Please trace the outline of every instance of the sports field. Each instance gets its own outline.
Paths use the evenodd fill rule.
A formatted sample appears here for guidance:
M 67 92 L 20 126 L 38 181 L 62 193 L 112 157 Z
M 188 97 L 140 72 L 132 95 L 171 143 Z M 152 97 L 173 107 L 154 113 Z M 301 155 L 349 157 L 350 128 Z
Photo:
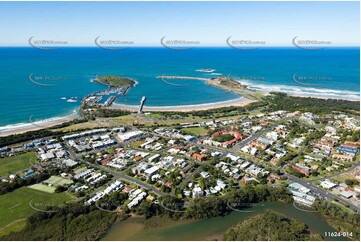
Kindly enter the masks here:
M 19 230 L 23 228 L 26 224 L 26 218 L 35 213 L 36 209 L 43 210 L 47 210 L 48 205 L 60 205 L 66 202 L 73 200 L 72 196 L 65 193 L 52 193 L 54 194 L 39 191 L 31 189 L 27 187 L 23 187 L 13 191 L 0 196 L 0 212 L 1 216 L 0 223 L 0 236 L 8 233 L 13 230 Z
M 74 183 L 73 182 L 72 180 L 57 176 L 51 176 L 50 178 L 44 181 L 44 183 L 52 184 L 54 187 L 55 185 L 55 187 L 60 185 L 61 186 L 68 184 Z
M 208 130 L 202 127 L 193 127 L 191 128 L 183 128 L 182 130 L 187 134 L 198 136 L 205 135 L 207 134 Z
M 64 185 L 73 183 L 73 181 L 57 176 L 51 176 L 51 177 L 43 182 L 44 184 L 38 183 L 40 184 L 35 184 L 28 187 L 35 190 L 46 192 L 49 193 L 54 193 L 57 186 L 62 186 Z M 52 184 L 52 186 L 49 186 L 45 184 Z
M 29 152 L 27 153 L 11 157 L 0 158 L 0 177 L 9 175 L 9 174 L 18 172 L 28 168 L 32 166 L 30 165 L 35 163 L 37 159 L 35 152 Z
M 36 184 L 29 186 L 28 187 L 28 188 L 44 192 L 50 193 L 54 193 L 56 188 L 57 187 L 50 186 L 43 184 L 39 183 L 41 184 Z

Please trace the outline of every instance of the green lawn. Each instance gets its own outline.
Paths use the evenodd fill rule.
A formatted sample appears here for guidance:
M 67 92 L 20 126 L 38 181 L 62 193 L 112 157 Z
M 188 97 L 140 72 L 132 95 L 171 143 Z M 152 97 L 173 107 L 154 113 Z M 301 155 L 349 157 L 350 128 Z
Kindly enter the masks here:
M 31 200 L 31 204 L 34 208 L 39 209 L 46 210 L 46 207 L 50 205 L 59 205 L 64 204 L 64 202 L 70 201 L 74 198 L 72 196 L 65 193 L 55 193 L 51 194 L 31 189 L 27 187 L 23 187 L 13 191 L 0 196 L 0 212 L 1 216 L 0 223 L 0 235 L 4 235 L 12 230 L 19 230 L 25 226 L 26 221 L 25 219 L 37 211 L 30 207 L 29 203 Z
M 194 127 L 190 128 L 183 128 L 182 130 L 186 133 L 192 135 L 199 136 L 206 135 L 208 131 L 208 130 L 202 127 Z
M 130 146 L 133 148 L 139 148 L 140 145 L 146 142 L 139 140 L 141 141 L 135 141 L 130 143 Z
M 42 182 L 44 183 L 35 184 L 28 187 L 35 190 L 46 192 L 49 193 L 54 193 L 56 189 L 57 186 L 62 186 L 73 183 L 73 181 L 68 179 L 57 176 L 51 176 L 50 178 L 44 181 Z M 45 184 L 52 184 L 52 186 L 49 186 Z
M 52 184 L 54 187 L 59 186 L 61 186 L 73 183 L 73 181 L 69 179 L 64 178 L 59 176 L 51 176 L 50 178 L 44 181 L 44 183 Z
M 0 158 L 0 176 L 4 176 L 8 175 L 12 173 L 18 172 L 28 168 L 37 161 L 37 157 L 35 153 L 36 152 L 31 152 L 27 153 L 11 157 Z
M 39 183 L 40 184 L 35 184 L 28 187 L 28 188 L 33 189 L 39 191 L 50 193 L 54 193 L 56 188 L 53 186 L 49 186 Z

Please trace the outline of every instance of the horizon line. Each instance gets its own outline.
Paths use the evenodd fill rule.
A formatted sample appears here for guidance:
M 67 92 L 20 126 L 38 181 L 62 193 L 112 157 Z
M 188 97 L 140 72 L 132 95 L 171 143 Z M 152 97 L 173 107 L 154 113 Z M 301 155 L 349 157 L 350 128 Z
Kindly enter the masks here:
M 77 48 L 75 47 L 84 48 L 98 48 L 102 49 L 102 48 L 98 46 L 84 45 L 64 45 L 60 46 L 48 45 L 50 46 L 45 45 L 42 47 L 50 47 L 59 49 L 62 48 Z M 109 47 L 122 49 L 141 48 L 165 48 L 167 47 L 156 45 L 143 45 L 145 46 L 139 45 L 141 46 L 126 46 L 122 47 L 116 46 L 109 46 Z M 211 45 L 207 46 L 182 46 L 180 47 L 184 48 L 186 47 L 191 49 L 206 48 L 231 48 L 233 47 L 222 45 Z M 263 45 L 259 46 L 255 45 L 254 47 L 261 49 L 266 48 L 299 48 L 293 45 L 273 45 L 265 46 Z M 360 45 L 329 45 L 325 46 L 318 46 L 323 49 L 328 48 L 343 48 L 347 47 L 352 48 L 360 48 Z M 0 45 L 0 48 L 15 48 L 19 47 L 24 48 L 35 48 L 35 47 L 28 45 Z M 315 47 L 318 45 L 310 45 L 310 47 Z M 252 46 L 244 46 L 246 47 L 244 48 L 250 47 Z

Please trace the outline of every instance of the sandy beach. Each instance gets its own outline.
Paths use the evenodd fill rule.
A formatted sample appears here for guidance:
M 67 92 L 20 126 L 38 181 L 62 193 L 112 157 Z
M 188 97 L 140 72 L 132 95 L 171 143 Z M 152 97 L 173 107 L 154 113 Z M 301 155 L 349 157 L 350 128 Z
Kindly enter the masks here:
M 342 96 L 337 97 L 333 96 L 311 95 L 294 94 L 288 94 L 288 95 L 296 97 L 312 98 L 325 99 L 332 99 L 337 100 L 354 101 L 358 101 L 359 103 L 360 99 L 351 98 L 347 98 Z
M 244 106 L 254 102 L 256 102 L 256 100 L 251 100 L 243 97 L 235 99 L 226 101 L 211 103 L 202 104 L 190 105 L 168 106 L 144 106 L 143 109 L 144 112 L 149 111 L 176 111 L 185 112 L 203 110 L 233 106 Z M 136 111 L 139 109 L 139 105 L 133 105 L 117 104 L 115 103 L 110 107 L 115 108 L 119 108 L 132 111 Z
M 71 121 L 79 117 L 78 113 L 74 113 L 63 117 L 57 117 L 31 122 L 31 119 L 29 119 L 29 123 L 23 123 L 11 125 L 1 126 L 0 129 L 0 137 L 4 137 L 9 135 L 16 134 L 25 133 L 25 132 L 38 130 L 62 124 L 63 123 Z

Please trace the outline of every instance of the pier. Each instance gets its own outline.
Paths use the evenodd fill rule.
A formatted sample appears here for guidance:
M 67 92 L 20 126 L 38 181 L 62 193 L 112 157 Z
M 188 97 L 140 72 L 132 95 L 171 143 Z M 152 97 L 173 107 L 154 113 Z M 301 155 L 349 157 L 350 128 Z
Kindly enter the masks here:
M 141 113 L 143 109 L 144 104 L 146 100 L 146 98 L 147 97 L 143 96 L 140 102 L 138 113 Z

